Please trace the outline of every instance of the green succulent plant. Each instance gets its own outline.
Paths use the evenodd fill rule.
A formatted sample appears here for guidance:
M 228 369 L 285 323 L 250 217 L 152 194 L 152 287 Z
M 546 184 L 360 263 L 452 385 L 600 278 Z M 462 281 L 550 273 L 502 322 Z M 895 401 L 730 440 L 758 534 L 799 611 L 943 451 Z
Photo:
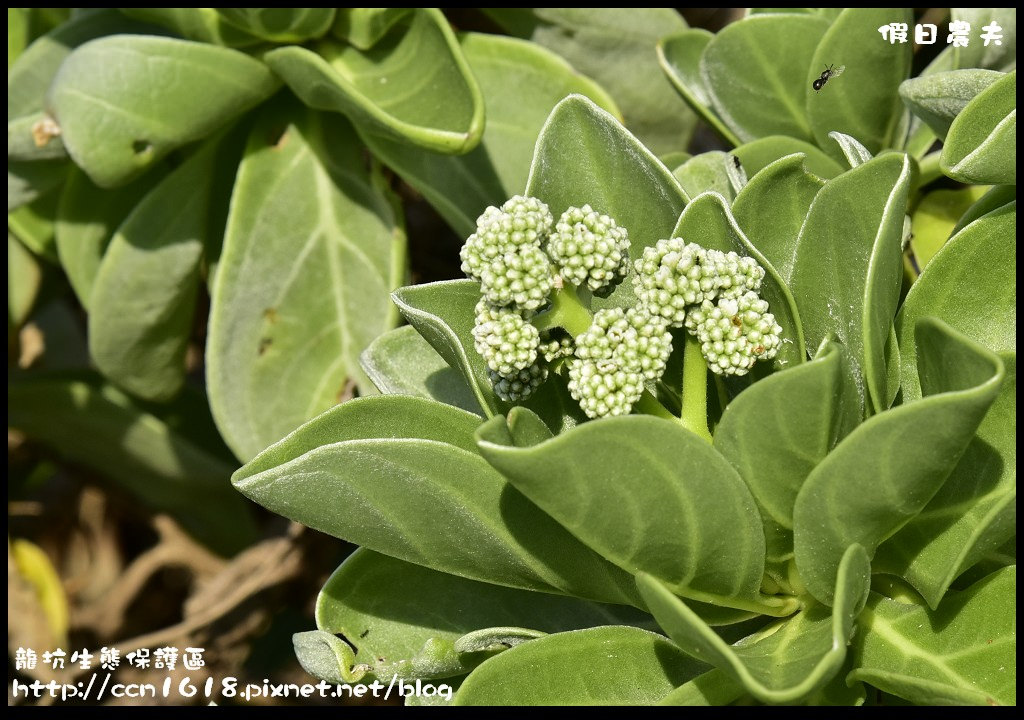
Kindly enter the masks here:
M 27 371 L 10 380 L 9 424 L 114 477 L 147 502 L 173 511 L 212 542 L 243 544 L 252 524 L 223 481 L 237 459 L 233 488 L 267 509 L 359 546 L 327 581 L 316 603 L 316 629 L 294 635 L 295 654 L 308 672 L 329 682 L 418 681 L 454 686 L 453 704 L 1015 704 L 1015 11 L 953 9 L 950 17 L 1005 27 L 1003 46 L 947 49 L 914 79 L 912 47 L 883 41 L 878 26 L 914 20 L 911 9 L 753 11 L 716 34 L 687 28 L 672 10 L 488 9 L 487 16 L 518 38 L 453 31 L 440 11 L 417 9 L 159 9 L 81 12 L 25 48 L 9 75 L 9 263 L 19 274 L 9 293 L 9 336 L 30 314 L 45 262 L 58 262 L 88 315 L 90 354 L 100 372 L 70 377 Z M 421 193 L 463 241 L 462 278 L 406 286 L 403 214 L 380 165 Z M 210 299 L 204 395 L 186 383 L 186 355 L 204 288 Z M 670 86 L 732 147 L 682 160 L 693 125 Z M 814 88 L 825 65 L 846 70 Z M 360 397 L 334 405 L 353 383 Z

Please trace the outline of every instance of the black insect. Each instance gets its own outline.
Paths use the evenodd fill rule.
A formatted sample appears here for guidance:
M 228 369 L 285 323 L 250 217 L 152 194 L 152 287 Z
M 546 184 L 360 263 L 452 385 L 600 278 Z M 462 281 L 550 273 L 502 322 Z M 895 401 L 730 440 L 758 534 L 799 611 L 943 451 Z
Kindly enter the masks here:
M 733 163 L 736 169 L 738 170 L 742 169 L 742 165 L 740 160 L 738 156 L 733 155 L 732 157 Z
M 821 73 L 820 77 L 816 79 L 812 82 L 812 86 L 815 91 L 818 92 L 822 89 L 829 79 L 840 76 L 845 70 L 845 65 L 841 65 L 838 69 L 831 65 L 826 65 L 826 69 Z

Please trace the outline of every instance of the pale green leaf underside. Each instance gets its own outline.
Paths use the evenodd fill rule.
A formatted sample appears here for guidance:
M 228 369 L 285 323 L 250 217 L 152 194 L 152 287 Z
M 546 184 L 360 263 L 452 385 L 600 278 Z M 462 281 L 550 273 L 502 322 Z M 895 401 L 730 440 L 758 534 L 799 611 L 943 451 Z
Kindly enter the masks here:
M 720 151 L 709 151 L 692 157 L 673 170 L 674 175 L 687 195 L 693 198 L 706 191 L 712 191 L 721 195 L 731 202 L 735 195 L 733 188 L 730 182 L 726 164 L 733 161 L 727 153 Z
M 966 69 L 932 73 L 904 81 L 899 88 L 900 95 L 907 107 L 941 139 L 945 139 L 953 120 L 959 115 L 971 100 L 1004 75 L 995 71 L 979 69 Z
M 831 179 L 843 173 L 846 168 L 815 145 L 811 143 L 786 136 L 775 135 L 757 139 L 739 146 L 732 153 L 740 159 L 747 174 L 751 178 L 762 169 L 784 157 L 798 153 L 804 154 L 808 172 L 824 179 Z

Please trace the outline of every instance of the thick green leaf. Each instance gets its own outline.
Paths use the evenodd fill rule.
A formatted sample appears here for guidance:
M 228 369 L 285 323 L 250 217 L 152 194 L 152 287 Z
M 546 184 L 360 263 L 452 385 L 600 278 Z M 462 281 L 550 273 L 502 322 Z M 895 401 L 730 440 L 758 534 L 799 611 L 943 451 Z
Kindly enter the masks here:
M 59 134 L 53 133 L 52 120 L 42 111 L 14 119 L 8 123 L 8 161 L 29 161 L 66 159 L 67 154 Z
M 1007 72 L 1016 68 L 1016 7 L 1008 8 L 951 8 L 952 20 L 970 23 L 972 30 L 972 40 L 976 32 L 979 39 L 986 25 L 999 25 L 1000 42 L 983 43 L 976 40 L 967 44 L 967 47 L 952 47 L 955 68 L 985 68 Z
M 412 8 L 338 8 L 331 32 L 337 37 L 363 50 L 367 50 L 383 38 L 395 23 L 402 19 L 410 12 Z
M 192 534 L 222 552 L 234 552 L 248 545 L 254 538 L 255 528 L 245 502 L 232 490 L 228 482 L 232 469 L 220 456 L 176 432 L 161 418 L 146 411 L 119 391 L 92 375 L 81 377 L 40 377 L 9 384 L 9 425 L 57 451 L 61 457 L 111 479 L 149 507 L 174 514 Z
M 706 191 L 711 191 L 722 195 L 730 203 L 735 196 L 734 190 L 729 178 L 727 163 L 731 164 L 733 160 L 727 153 L 719 151 L 709 151 L 692 157 L 673 170 L 673 174 L 686 194 L 690 197 L 694 197 Z
M 479 285 L 471 280 L 456 280 L 439 282 L 401 288 L 393 294 L 393 299 L 403 315 L 446 362 L 461 373 L 487 417 L 508 413 L 513 404 L 501 400 L 494 394 L 487 372 L 486 364 L 475 349 L 472 332 L 475 322 L 475 308 L 480 298 Z M 557 432 L 574 426 L 584 419 L 578 405 L 569 395 L 564 382 L 554 378 L 544 384 L 523 404 L 539 415 L 552 431 Z
M 424 568 L 360 548 L 339 567 L 321 590 L 316 607 L 318 629 L 343 636 L 355 649 L 355 662 L 367 665 L 372 676 L 388 681 L 393 674 L 405 679 L 450 677 L 467 673 L 486 658 L 530 636 L 531 632 L 511 632 L 511 627 L 529 628 L 542 634 L 610 624 L 651 624 L 650 616 L 628 606 L 603 605 L 582 600 L 491 585 Z
M 208 135 L 270 95 L 279 84 L 262 63 L 238 51 L 206 44 L 153 36 L 115 35 L 92 41 L 76 49 L 62 64 L 47 95 L 47 107 L 59 124 L 65 145 L 73 160 L 101 187 L 118 186 L 140 175 L 173 150 Z
M 674 706 L 722 706 L 732 704 L 746 694 L 742 685 L 727 673 L 718 668 L 714 668 L 700 675 L 675 689 L 658 703 L 659 705 Z
M 138 7 L 134 8 L 120 8 L 121 12 L 134 19 L 164 27 L 187 39 L 229 47 L 246 47 L 261 43 L 260 39 L 242 31 L 224 21 L 215 8 L 157 8 Z
M 112 191 L 99 188 L 78 167 L 72 167 L 61 192 L 56 215 L 55 240 L 60 263 L 81 305 L 88 310 L 95 280 L 104 254 L 114 232 L 138 203 L 163 178 L 164 173 L 155 170 L 129 185 Z
M 847 162 L 852 169 L 871 160 L 873 156 L 856 138 L 836 131 L 829 132 L 829 137 L 838 144 Z
M 448 364 L 460 372 L 488 417 L 500 412 L 501 402 L 493 392 L 487 373 L 486 364 L 475 350 L 471 332 L 475 324 L 475 308 L 480 299 L 480 286 L 472 280 L 455 280 L 404 287 L 392 294 L 394 301 L 404 317 Z
M 770 262 L 750 241 L 739 226 L 726 201 L 721 195 L 709 191 L 694 199 L 685 209 L 672 233 L 672 237 L 680 237 L 689 242 L 695 242 L 704 247 L 725 251 L 734 251 L 741 255 L 755 258 L 766 271 L 760 292 L 781 327 L 784 341 L 774 362 L 777 367 L 798 364 L 804 361 L 806 356 L 802 326 L 796 303 L 788 287 Z
M 846 8 L 832 24 L 803 69 L 802 88 L 803 98 L 816 142 L 834 157 L 840 157 L 839 149 L 829 138 L 829 132 L 837 131 L 855 137 L 872 155 L 902 143 L 904 135 L 899 132 L 906 111 L 898 93 L 899 85 L 909 76 L 912 57 L 912 44 L 906 43 L 890 44 L 882 40 L 877 28 L 893 22 L 913 23 L 912 10 L 903 8 Z M 842 75 L 830 79 L 820 91 L 815 91 L 811 84 L 829 66 L 840 67 L 846 68 Z
M 1016 353 L 1002 354 L 1007 376 L 999 394 L 949 479 L 926 507 L 906 526 L 879 548 L 876 558 L 876 570 L 903 577 L 922 595 L 932 608 L 937 607 L 945 592 L 957 577 L 1013 536 L 1016 530 Z
M 941 189 L 930 192 L 919 202 L 912 215 L 912 233 L 910 244 L 914 261 L 919 272 L 925 268 L 932 258 L 951 236 L 954 228 L 969 209 L 984 196 L 988 188 L 984 186 L 969 186 L 960 190 Z
M 831 609 L 814 604 L 793 617 L 779 622 L 763 631 L 730 647 L 661 581 L 645 573 L 637 575 L 637 584 L 646 603 L 661 626 L 678 646 L 693 657 L 712 664 L 727 673 L 757 699 L 767 703 L 795 703 L 822 689 L 845 663 L 847 645 L 854 633 L 854 622 L 864 606 L 870 589 L 870 565 L 867 554 L 862 547 L 853 544 L 844 554 L 835 576 L 834 605 Z
M 945 139 L 952 122 L 971 100 L 1003 76 L 1003 74 L 995 71 L 978 69 L 969 69 L 934 73 L 907 80 L 900 85 L 899 92 L 904 102 L 913 113 L 931 128 L 940 139 Z
M 50 195 L 38 199 L 31 204 L 21 207 L 8 215 L 8 231 L 37 256 L 52 262 L 58 261 L 55 242 L 55 229 L 53 219 L 55 214 L 56 196 Z
M 907 136 L 904 145 L 905 152 L 918 159 L 922 158 L 932 146 L 937 138 L 932 130 L 917 115 L 912 115 L 907 129 Z M 918 79 L 932 74 L 946 72 L 956 69 L 954 54 L 956 49 L 951 46 L 947 46 L 920 72 Z M 901 94 L 903 85 L 901 84 Z
M 42 279 L 42 270 L 34 257 L 9 230 L 8 237 L 8 328 L 19 328 L 29 316 L 38 294 Z
M 807 170 L 807 155 L 795 154 L 776 160 L 752 176 L 733 202 L 732 211 L 738 223 L 752 244 L 774 269 L 780 282 L 786 286 L 791 282 L 798 238 L 811 204 L 824 182 Z
M 328 411 L 260 454 L 233 476 L 234 485 L 250 499 L 313 528 L 391 556 L 470 579 L 545 592 L 569 594 L 607 602 L 628 603 L 636 599 L 627 576 L 588 549 L 511 487 L 473 448 L 473 434 L 480 418 L 442 403 L 405 396 L 380 396 L 354 400 Z
M 785 606 L 758 594 L 764 569 L 764 538 L 756 506 L 746 486 L 728 462 L 707 443 L 675 422 L 644 415 L 611 418 L 582 425 L 548 440 L 522 437 L 514 427 L 523 411 L 515 408 L 509 415 L 510 431 L 503 418 L 494 418 L 478 432 L 480 451 L 516 488 L 586 544 L 629 573 L 646 571 L 667 582 L 674 592 L 697 601 L 764 613 L 786 614 Z M 665 449 L 672 449 L 672 462 L 665 461 Z
M 65 160 L 50 160 L 29 162 L 9 161 L 8 166 L 8 213 L 12 212 L 45 196 L 58 187 L 66 177 L 69 169 L 69 163 Z
M 432 399 L 481 415 L 480 406 L 464 378 L 456 368 L 450 367 L 413 326 L 404 326 L 385 333 L 370 344 L 360 357 L 361 366 L 380 393 L 389 394 L 410 395 Z
M 686 30 L 686 25 L 678 12 L 670 8 L 484 8 L 485 12 L 513 34 L 530 40 L 564 57 L 573 67 L 605 88 L 622 110 L 625 124 L 646 146 L 657 154 L 684 149 L 694 129 L 695 119 L 659 68 L 656 52 L 657 43 L 665 35 Z
M 714 446 L 736 469 L 744 480 L 769 523 L 781 526 L 783 533 L 766 533 L 769 559 L 779 566 L 792 556 L 793 507 L 802 484 L 814 468 L 861 421 L 860 397 L 844 367 L 849 362 L 843 347 L 829 342 L 813 361 L 776 373 L 752 385 L 728 405 L 715 431 Z
M 874 416 L 855 429 L 811 472 L 797 496 L 793 517 L 796 566 L 806 587 L 815 598 L 827 604 L 832 603 L 832 578 L 846 548 L 853 544 L 862 545 L 872 557 L 878 546 L 916 516 L 940 489 L 960 459 L 997 394 L 1004 377 L 1004 366 L 997 356 L 935 319 L 927 318 L 917 323 L 918 365 L 926 397 Z
M 366 664 L 357 664 L 351 647 L 341 639 L 326 631 L 317 630 L 293 634 L 293 645 L 296 657 L 301 665 L 308 673 L 331 683 L 338 684 L 359 682 L 366 674 L 367 668 Z
M 889 154 L 869 161 L 826 183 L 814 199 L 796 244 L 790 285 L 800 314 L 807 345 L 814 348 L 833 333 L 849 349 L 855 365 L 864 378 L 865 394 L 877 411 L 887 407 L 885 348 L 898 301 L 902 277 L 902 237 L 911 172 L 910 160 L 904 155 Z
M 962 592 L 951 593 L 937 610 L 898 603 L 879 595 L 872 595 L 862 619 L 863 631 L 855 638 L 856 668 L 850 676 L 918 704 L 956 705 L 1016 705 L 1016 565 L 991 574 Z
M 481 143 L 469 153 L 455 156 L 438 154 L 376 135 L 364 134 L 364 139 L 372 151 L 426 198 L 459 235 L 467 236 L 474 231 L 476 219 L 489 204 L 499 206 L 511 196 L 521 193 L 527 182 L 535 140 L 551 110 L 559 100 L 572 93 L 581 93 L 614 114 L 619 112 L 611 98 L 599 86 L 578 73 L 557 55 L 534 44 L 502 36 L 468 33 L 460 37 L 461 48 L 483 94 L 487 120 Z
M 696 111 L 702 108 L 710 111 L 712 102 L 710 94 L 700 73 L 699 63 L 704 50 L 714 37 L 713 33 L 703 29 L 692 28 L 664 37 L 658 43 L 658 59 L 673 85 L 682 96 Z M 712 110 L 710 116 L 717 119 Z
M 158 184 L 134 209 L 114 235 L 98 269 L 89 302 L 89 351 L 99 370 L 119 386 L 141 398 L 154 401 L 167 401 L 180 390 L 185 380 L 185 356 L 192 328 L 205 237 L 209 229 L 208 215 L 212 181 L 218 147 L 212 141 Z
M 659 63 L 674 87 L 695 112 L 728 142 L 735 146 L 741 143 L 737 137 L 721 119 L 712 107 L 712 96 L 700 72 L 700 60 L 707 46 L 715 35 L 703 29 L 689 29 L 660 39 L 657 48 Z
M 325 39 L 317 45 L 317 52 L 298 46 L 289 46 L 270 51 L 263 57 L 267 63 L 309 107 L 346 114 L 365 131 L 438 152 L 458 154 L 469 151 L 479 143 L 484 127 L 484 103 L 479 87 L 444 16 L 436 9 L 417 8 L 414 12 L 396 22 L 385 38 L 367 50 Z
M 569 207 L 589 204 L 597 211 L 611 216 L 629 231 L 632 258 L 640 258 L 645 247 L 669 236 L 688 198 L 667 168 L 611 115 L 583 96 L 572 95 L 558 104 L 552 112 L 538 138 L 526 194 L 542 199 L 557 217 Z M 594 303 L 601 305 L 632 305 L 634 301 L 632 282 L 622 282 L 605 301 Z
M 819 148 L 811 143 L 785 136 L 768 136 L 739 146 L 733 152 L 741 161 L 748 176 L 752 178 L 761 170 L 781 158 L 798 153 L 804 154 L 807 170 L 821 178 L 830 179 L 844 172 L 845 168 Z
M 248 34 L 273 43 L 300 43 L 310 39 L 319 37 L 326 33 L 334 23 L 335 9 L 331 8 L 216 8 L 217 14 L 228 23 Z
M 941 169 L 951 178 L 967 183 L 994 184 L 1015 184 L 1016 176 L 1016 71 L 1014 70 L 977 95 L 952 122 L 940 158 Z
M 397 314 L 388 301 L 388 292 L 398 284 L 404 270 L 404 233 L 388 197 L 365 168 L 354 132 L 342 119 L 296 110 L 286 114 L 271 106 L 254 128 L 236 180 L 212 301 L 207 356 L 207 378 L 213 411 L 225 440 L 240 458 L 247 459 L 351 392 L 350 379 L 364 389 L 370 388 L 358 367 L 359 354 L 373 339 L 396 323 Z
M 971 223 L 992 211 L 1016 200 L 1016 185 L 998 185 L 992 187 L 959 218 L 951 234 L 954 235 Z
M 8 73 L 8 120 L 29 115 L 43 110 L 46 91 L 61 65 L 74 48 L 88 41 L 108 34 L 142 32 L 146 31 L 146 26 L 128 19 L 113 9 L 84 9 L 72 18 L 36 40 L 21 54 Z
M 819 41 L 829 28 L 827 20 L 811 15 L 757 15 L 728 25 L 709 43 L 701 59 L 700 71 L 716 112 L 743 142 L 770 135 L 784 135 L 803 140 L 814 140 L 805 107 L 805 80 L 809 67 L 817 67 L 812 58 Z
M 917 353 L 914 329 L 920 319 L 929 316 L 938 317 L 955 329 L 996 352 L 1016 351 L 1016 278 L 1015 269 L 1016 205 L 1014 201 L 983 216 L 956 233 L 935 256 L 910 290 L 897 319 L 902 367 L 902 389 L 905 402 L 921 397 L 920 384 L 917 375 Z
M 611 626 L 556 634 L 520 645 L 486 661 L 466 679 L 455 698 L 455 705 L 650 705 L 659 702 L 674 688 L 698 674 L 705 666 L 690 659 L 664 637 L 641 629 Z

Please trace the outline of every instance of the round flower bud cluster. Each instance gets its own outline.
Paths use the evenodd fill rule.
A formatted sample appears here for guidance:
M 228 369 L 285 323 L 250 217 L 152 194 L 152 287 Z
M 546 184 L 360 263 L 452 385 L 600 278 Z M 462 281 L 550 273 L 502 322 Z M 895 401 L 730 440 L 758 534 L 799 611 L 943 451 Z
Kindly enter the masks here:
M 503 376 L 512 376 L 534 364 L 537 360 L 540 343 L 539 331 L 514 309 L 491 305 L 485 300 L 481 300 L 476 307 L 476 323 L 472 332 L 476 350 L 484 359 L 490 371 Z
M 460 253 L 463 273 L 480 282 L 483 295 L 492 305 L 501 306 L 512 305 L 523 310 L 536 310 L 546 303 L 554 282 L 554 271 L 550 261 L 541 248 L 551 230 L 553 219 L 548 207 L 542 202 L 534 198 L 514 196 L 500 208 L 489 207 L 478 219 L 476 232 L 467 239 Z
M 734 252 L 724 252 L 708 249 L 705 264 L 705 274 L 714 279 L 715 289 L 712 295 L 718 298 L 737 298 L 749 291 L 759 291 L 765 274 L 764 269 L 752 257 L 743 257 Z
M 628 414 L 644 391 L 645 381 L 656 380 L 663 371 L 671 350 L 671 338 L 664 320 L 638 308 L 627 310 L 615 308 L 599 310 L 595 315 L 591 327 L 577 337 L 575 355 L 568 361 L 569 381 L 568 386 L 570 393 L 590 418 Z
M 687 243 L 680 238 L 662 239 L 644 250 L 643 256 L 634 263 L 637 274 L 635 286 L 641 306 L 674 327 L 685 327 L 698 338 L 709 367 L 718 374 L 745 375 L 756 361 L 775 358 L 781 341 L 781 328 L 768 310 L 768 304 L 758 295 L 765 273 L 755 259 L 732 252 L 705 249 L 694 243 Z
M 540 351 L 544 358 L 548 363 L 552 363 L 560 359 L 571 357 L 575 351 L 575 344 L 572 338 L 566 333 L 558 334 L 551 332 L 546 340 L 542 339 L 540 346 Z
M 687 322 L 701 344 L 701 350 L 711 370 L 719 375 L 744 375 L 751 369 L 756 361 L 773 359 L 776 355 L 781 341 L 781 328 L 768 310 L 768 303 L 751 290 L 737 297 L 720 297 L 716 303 L 705 301 L 701 306 L 692 309 L 688 315 Z
M 625 276 L 629 269 L 629 241 L 626 229 L 617 225 L 614 219 L 593 210 L 589 204 L 581 208 L 570 207 L 560 217 L 548 241 L 547 252 L 564 281 L 576 286 L 584 286 L 594 293 L 609 291 Z
M 685 320 L 687 310 L 690 306 L 701 303 L 709 292 L 713 292 L 716 287 L 715 279 L 706 273 L 707 251 L 694 243 L 687 243 L 680 238 L 660 239 L 655 246 L 645 248 L 642 257 L 633 263 L 637 273 L 635 281 L 636 294 L 641 304 L 650 312 L 663 318 L 674 327 L 681 326 Z
M 546 366 L 536 363 L 509 376 L 501 375 L 488 369 L 488 375 L 496 395 L 501 399 L 508 402 L 517 402 L 527 399 L 546 380 L 548 371 Z
M 600 214 L 588 205 L 568 208 L 556 224 L 547 205 L 534 197 L 515 196 L 499 207 L 488 207 L 477 220 L 476 231 L 467 239 L 461 251 L 462 271 L 480 283 L 483 298 L 477 307 L 473 338 L 477 352 L 484 358 L 497 396 L 512 402 L 527 398 L 547 376 L 548 364 L 573 357 L 576 346 L 571 337 L 557 326 L 545 331 L 544 337 L 530 321 L 533 315 L 548 305 L 552 291 L 562 290 L 566 283 L 584 287 L 593 293 L 609 290 L 630 270 L 628 233 L 610 217 Z M 655 362 L 645 355 L 657 344 L 662 324 L 638 335 L 636 356 L 627 358 L 646 378 Z

